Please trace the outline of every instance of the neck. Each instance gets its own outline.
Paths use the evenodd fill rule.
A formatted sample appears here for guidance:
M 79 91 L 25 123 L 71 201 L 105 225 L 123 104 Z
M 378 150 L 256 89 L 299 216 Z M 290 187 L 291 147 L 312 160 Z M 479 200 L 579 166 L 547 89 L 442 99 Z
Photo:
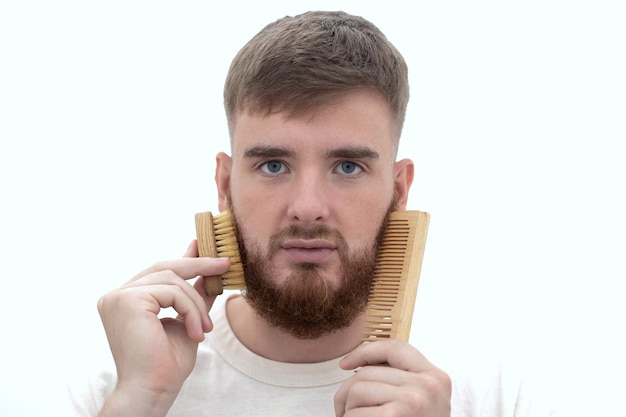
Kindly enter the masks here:
M 361 344 L 363 324 L 363 317 L 359 317 L 353 324 L 348 327 L 320 337 L 316 339 L 299 339 L 271 325 L 256 313 L 252 307 L 248 304 L 242 296 L 236 296 L 229 299 L 226 306 L 228 320 L 235 335 L 244 346 L 256 354 L 271 360 L 290 363 L 310 363 L 326 361 L 337 358 L 346 354 Z

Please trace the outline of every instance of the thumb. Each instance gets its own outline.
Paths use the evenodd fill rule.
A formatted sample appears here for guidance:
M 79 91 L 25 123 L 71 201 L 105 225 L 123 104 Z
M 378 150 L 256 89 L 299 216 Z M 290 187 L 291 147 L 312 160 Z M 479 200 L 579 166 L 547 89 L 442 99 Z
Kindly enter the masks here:
M 185 252 L 183 256 L 184 257 L 197 257 L 199 256 L 198 249 L 197 240 L 195 239 L 193 240 L 192 240 Z

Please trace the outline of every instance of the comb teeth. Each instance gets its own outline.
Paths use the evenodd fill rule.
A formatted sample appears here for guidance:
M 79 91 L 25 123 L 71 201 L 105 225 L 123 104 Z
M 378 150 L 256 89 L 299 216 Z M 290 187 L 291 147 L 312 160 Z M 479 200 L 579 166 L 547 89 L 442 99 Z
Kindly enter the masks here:
M 408 341 L 414 306 L 429 220 L 429 213 L 414 211 L 391 212 L 377 259 L 366 312 L 365 327 L 363 335 L 366 341 L 383 340 L 393 338 Z

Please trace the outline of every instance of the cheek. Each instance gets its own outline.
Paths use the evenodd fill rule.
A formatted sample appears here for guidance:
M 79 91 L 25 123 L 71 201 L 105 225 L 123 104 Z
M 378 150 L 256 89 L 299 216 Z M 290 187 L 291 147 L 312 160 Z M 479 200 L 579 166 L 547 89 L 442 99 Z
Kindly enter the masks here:
M 393 190 L 389 190 L 387 196 L 380 193 L 376 195 L 370 195 L 368 199 L 360 202 L 360 204 L 354 206 L 352 213 L 344 219 L 349 223 L 354 238 L 353 243 L 355 248 L 369 249 L 369 247 L 379 236 L 381 232 L 381 228 L 390 212 L 397 210 L 397 196 Z
M 238 174 L 234 172 L 231 178 L 229 193 L 230 197 L 230 205 L 237 213 L 241 221 L 251 233 L 262 232 L 268 232 L 264 236 L 274 233 L 280 221 L 281 217 L 285 213 L 285 209 L 288 199 L 286 192 L 276 187 L 265 187 L 248 174 Z
M 346 218 L 345 228 L 343 233 L 350 246 L 355 249 L 364 250 L 369 250 L 371 246 L 378 236 L 382 224 L 388 212 L 388 206 L 382 207 L 373 207 L 370 205 L 365 209 L 354 213 L 350 216 Z
M 244 239 L 244 243 L 249 250 L 253 248 L 265 251 L 268 244 L 269 237 L 277 228 L 272 221 L 273 215 L 258 199 L 244 193 L 240 195 L 231 195 L 230 207 L 237 218 L 237 225 L 239 229 L 240 237 Z

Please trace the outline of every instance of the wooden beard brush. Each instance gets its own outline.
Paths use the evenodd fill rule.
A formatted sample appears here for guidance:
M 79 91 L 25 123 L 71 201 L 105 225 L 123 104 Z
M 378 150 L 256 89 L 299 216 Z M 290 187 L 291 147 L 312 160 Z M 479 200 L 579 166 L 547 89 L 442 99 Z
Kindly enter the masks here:
M 243 266 L 240 257 L 237 239 L 231 213 L 228 209 L 214 217 L 211 212 L 204 212 L 195 214 L 195 220 L 199 257 L 230 257 L 231 265 L 228 271 L 224 275 L 203 277 L 205 290 L 208 295 L 221 295 L 224 289 L 241 289 L 245 288 Z
M 427 212 L 415 211 L 397 211 L 390 213 L 378 255 L 366 311 L 366 327 L 364 334 L 364 341 L 372 341 L 396 338 L 408 342 L 430 216 Z M 197 213 L 195 218 L 199 257 L 230 257 L 231 267 L 226 273 L 220 276 L 204 277 L 204 287 L 208 295 L 217 295 L 222 293 L 224 289 L 245 289 L 244 273 L 231 212 L 227 210 L 214 217 L 210 212 Z

